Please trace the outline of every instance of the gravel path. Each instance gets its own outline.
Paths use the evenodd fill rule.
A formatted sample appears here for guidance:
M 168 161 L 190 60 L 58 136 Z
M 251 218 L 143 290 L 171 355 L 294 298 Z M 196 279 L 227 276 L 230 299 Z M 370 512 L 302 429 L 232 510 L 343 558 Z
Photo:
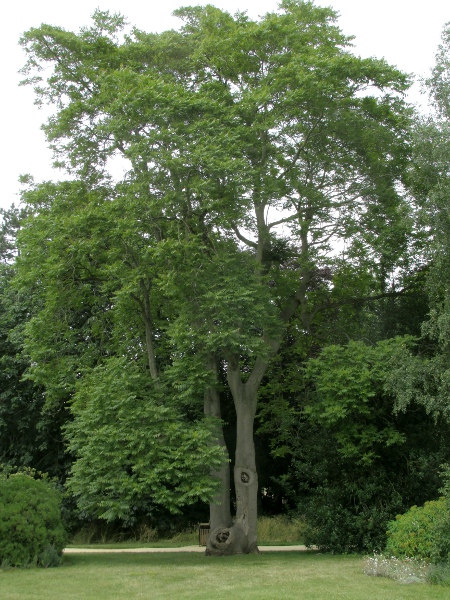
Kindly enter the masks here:
M 64 551 L 65 554 L 96 553 L 94 554 L 125 553 L 162 553 L 185 552 L 190 552 L 205 553 L 205 547 L 195 546 L 184 546 L 186 547 L 170 548 L 141 548 L 119 549 L 105 549 L 83 548 L 66 548 Z M 305 545 L 295 545 L 293 546 L 260 546 L 259 548 L 261 552 L 272 551 L 304 551 L 308 549 Z

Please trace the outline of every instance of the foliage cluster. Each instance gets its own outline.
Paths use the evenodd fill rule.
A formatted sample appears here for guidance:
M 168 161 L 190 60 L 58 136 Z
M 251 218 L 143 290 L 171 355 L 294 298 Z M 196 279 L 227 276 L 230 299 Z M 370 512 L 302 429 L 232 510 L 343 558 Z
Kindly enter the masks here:
M 65 427 L 70 439 L 70 449 L 77 459 L 72 468 L 68 488 L 79 500 L 78 504 L 81 511 L 92 518 L 97 516 L 108 521 L 121 520 L 126 523 L 134 523 L 141 515 L 151 515 L 154 505 L 162 505 L 170 512 L 179 512 L 181 507 L 199 500 L 208 501 L 218 484 L 210 477 L 210 467 L 219 468 L 224 460 L 222 449 L 213 443 L 214 424 L 203 421 L 186 422 L 164 386 L 151 380 L 135 363 L 126 361 L 122 358 L 110 358 L 108 362 L 94 370 L 84 378 L 74 398 L 72 409 L 75 419 Z
M 30 475 L 22 472 L 7 475 L 4 471 L 0 476 L 0 564 L 18 567 L 36 566 L 49 567 L 57 566 L 61 563 L 62 551 L 67 542 L 67 536 L 61 516 L 61 496 L 57 489 L 47 481 L 42 479 L 36 479 Z
M 395 521 L 390 522 L 388 528 L 388 536 L 386 548 L 386 552 L 390 555 L 401 558 L 406 557 L 427 560 L 435 564 L 450 562 L 450 512 L 447 499 L 443 498 L 435 501 L 428 501 L 421 507 L 413 506 L 405 513 L 396 517 Z
M 307 543 L 338 552 L 384 550 L 387 524 L 397 514 L 406 510 L 414 501 L 424 503 L 432 492 L 436 494 L 440 485 L 439 466 L 449 454 L 448 425 L 435 422 L 422 407 L 402 413 L 394 412 L 395 398 L 386 388 L 386 382 L 393 368 L 413 342 L 412 338 L 402 337 L 382 341 L 371 345 L 361 342 L 350 342 L 344 345 L 327 346 L 316 358 L 309 359 L 302 370 L 298 368 L 283 381 L 283 389 L 277 389 L 278 400 L 267 405 L 263 414 L 265 431 L 272 431 L 271 445 L 276 460 L 284 460 L 286 472 L 278 478 L 292 511 L 302 515 L 306 523 L 305 539 Z M 291 396 L 288 392 L 289 388 L 296 391 Z

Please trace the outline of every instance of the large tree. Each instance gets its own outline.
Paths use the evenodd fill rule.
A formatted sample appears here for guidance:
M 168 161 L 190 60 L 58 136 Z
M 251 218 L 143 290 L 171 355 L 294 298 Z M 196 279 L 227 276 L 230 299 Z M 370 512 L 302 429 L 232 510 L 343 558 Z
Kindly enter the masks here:
M 61 165 L 81 182 L 53 187 L 47 201 L 45 188 L 36 189 L 35 216 L 22 236 L 21 277 L 31 276 L 44 291 L 61 289 L 66 302 L 72 302 L 71 286 L 75 284 L 80 307 L 95 306 L 96 284 L 114 291 L 107 306 L 98 305 L 94 320 L 83 320 L 83 326 L 107 319 L 113 341 L 120 337 L 131 361 L 137 351 L 147 355 L 149 376 L 176 391 L 178 401 L 192 406 L 201 391 L 206 415 L 221 418 L 221 398 L 232 397 L 236 419 L 236 446 L 234 455 L 235 519 L 230 512 L 228 462 L 212 474 L 221 481 L 221 490 L 211 502 L 211 532 L 207 552 L 214 554 L 257 552 L 256 509 L 258 488 L 253 431 L 259 388 L 290 327 L 300 336 L 313 336 L 320 313 L 387 294 L 389 278 L 404 247 L 409 213 L 399 194 L 407 150 L 408 113 L 402 98 L 409 81 L 404 75 L 381 60 L 356 58 L 351 52 L 350 41 L 335 25 L 336 13 L 299 0 L 283 0 L 278 11 L 253 22 L 243 12 L 233 16 L 212 6 L 183 8 L 175 12 L 185 22 L 180 30 L 151 35 L 135 29 L 123 36 L 124 19 L 97 11 L 92 26 L 75 34 L 47 24 L 27 32 L 21 40 L 30 58 L 24 72 L 35 87 L 38 102 L 49 102 L 57 109 L 44 128 Z M 53 345 L 65 337 L 45 334 L 56 329 L 54 316 L 62 307 L 57 293 L 51 295 L 30 327 L 30 355 L 48 341 L 41 358 L 52 356 L 52 381 L 82 377 L 83 349 L 60 356 Z M 110 161 L 121 154 L 129 170 L 120 182 L 105 180 Z M 34 360 L 35 377 L 45 370 L 45 360 Z M 216 430 L 216 443 L 226 446 L 219 426 Z M 66 339 L 78 336 L 73 326 L 67 326 Z M 126 315 L 141 314 L 140 325 Z M 79 218 L 78 234 L 74 234 L 74 219 Z M 84 332 L 78 340 L 91 342 Z M 65 219 L 72 223 L 65 234 Z

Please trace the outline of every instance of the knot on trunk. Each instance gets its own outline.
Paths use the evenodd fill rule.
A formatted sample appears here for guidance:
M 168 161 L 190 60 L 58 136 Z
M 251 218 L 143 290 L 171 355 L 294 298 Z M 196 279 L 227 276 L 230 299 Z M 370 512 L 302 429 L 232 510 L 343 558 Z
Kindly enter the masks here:
M 245 484 L 249 483 L 250 479 L 250 475 L 247 472 L 243 471 L 241 473 L 241 482 Z
M 242 466 L 235 466 L 235 481 L 239 482 L 247 486 L 253 484 L 257 478 L 256 472 L 252 469 L 248 467 Z

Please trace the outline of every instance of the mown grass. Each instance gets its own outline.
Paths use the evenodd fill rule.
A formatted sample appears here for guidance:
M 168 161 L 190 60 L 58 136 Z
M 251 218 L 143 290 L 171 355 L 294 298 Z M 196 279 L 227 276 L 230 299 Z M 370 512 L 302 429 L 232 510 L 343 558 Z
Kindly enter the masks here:
M 180 552 L 171 554 L 79 554 L 66 557 L 63 566 L 53 569 L 19 569 L 0 572 L 0 597 L 4 600 L 80 600 L 132 600 L 137 599 L 176 600 L 227 600 L 231 598 L 251 600 L 275 600 L 305 598 L 309 600 L 439 600 L 448 600 L 448 589 L 421 584 L 403 585 L 396 581 L 380 577 L 369 577 L 363 574 L 362 557 L 325 555 L 312 552 L 267 552 L 260 555 L 235 556 L 218 558 L 206 557 L 202 554 Z

